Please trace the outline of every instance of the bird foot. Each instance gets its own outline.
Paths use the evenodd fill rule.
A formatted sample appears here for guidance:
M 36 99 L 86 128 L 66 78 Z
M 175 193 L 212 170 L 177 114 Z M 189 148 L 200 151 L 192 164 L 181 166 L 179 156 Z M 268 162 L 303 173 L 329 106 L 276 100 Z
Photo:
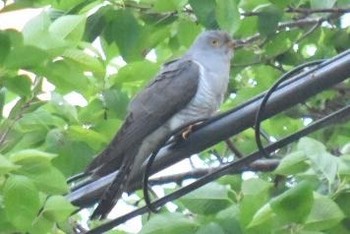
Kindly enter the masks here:
M 200 125 L 205 121 L 199 121 L 199 122 L 192 124 L 186 127 L 181 134 L 181 137 L 185 140 L 187 140 L 190 134 Z

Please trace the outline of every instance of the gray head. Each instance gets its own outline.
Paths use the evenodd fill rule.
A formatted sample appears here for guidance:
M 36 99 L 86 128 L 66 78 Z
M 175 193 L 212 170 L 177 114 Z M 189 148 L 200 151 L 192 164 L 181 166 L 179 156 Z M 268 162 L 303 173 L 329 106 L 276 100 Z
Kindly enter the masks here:
M 200 54 L 201 57 L 208 53 L 208 55 L 213 56 L 220 55 L 218 56 L 230 60 L 232 57 L 233 53 L 234 41 L 227 32 L 216 30 L 212 30 L 210 31 L 206 31 L 200 34 L 192 45 L 187 54 L 193 57 L 197 57 L 196 54 Z
M 207 69 L 212 70 L 212 72 L 216 72 L 224 74 L 228 74 L 230 69 L 230 62 L 233 55 L 234 44 L 234 40 L 226 32 L 217 30 L 202 32 L 196 39 L 184 57 L 192 59 L 198 62 Z

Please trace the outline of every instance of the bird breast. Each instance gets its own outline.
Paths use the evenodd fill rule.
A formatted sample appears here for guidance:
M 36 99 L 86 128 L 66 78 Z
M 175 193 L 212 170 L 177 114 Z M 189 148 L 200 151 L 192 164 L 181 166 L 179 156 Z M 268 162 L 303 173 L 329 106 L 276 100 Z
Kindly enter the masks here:
M 200 76 L 198 88 L 196 93 L 193 99 L 189 103 L 186 107 L 172 117 L 169 122 L 169 126 L 171 130 L 177 129 L 177 128 L 185 125 L 191 122 L 205 118 L 209 118 L 215 113 L 216 113 L 223 101 L 224 95 L 227 88 L 229 74 L 225 72 L 221 73 L 222 72 L 218 73 L 211 70 L 207 70 L 201 65 L 197 63 L 200 68 Z

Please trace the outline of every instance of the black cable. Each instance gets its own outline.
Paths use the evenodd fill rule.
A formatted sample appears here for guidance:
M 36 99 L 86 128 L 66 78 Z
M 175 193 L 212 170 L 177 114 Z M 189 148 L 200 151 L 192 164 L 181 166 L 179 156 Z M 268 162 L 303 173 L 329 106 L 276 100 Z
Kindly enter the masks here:
M 156 150 L 153 151 L 150 157 L 149 157 L 146 165 L 144 174 L 143 179 L 143 193 L 146 206 L 151 212 L 156 213 L 159 211 L 156 207 L 154 207 L 151 201 L 149 193 L 149 187 L 148 185 L 149 179 L 151 172 L 151 168 L 154 161 L 158 153 L 162 147 L 164 145 L 165 145 L 169 138 L 170 137 L 167 137 L 157 146 Z
M 238 170 L 242 167 L 248 165 L 253 162 L 263 157 L 260 153 L 260 151 L 256 151 L 250 155 L 236 161 L 230 163 L 215 171 L 210 174 L 206 175 L 189 185 L 181 188 L 176 191 L 161 198 L 151 203 L 153 207 L 159 207 L 164 205 L 168 202 L 179 198 L 208 183 L 217 179 L 226 174 L 231 173 L 236 170 Z M 350 116 L 350 105 L 335 112 L 334 113 L 316 121 L 311 124 L 303 129 L 293 134 L 267 146 L 265 150 L 269 152 L 272 152 L 305 136 L 330 124 L 339 123 L 339 120 L 344 118 Z M 132 218 L 145 213 L 148 211 L 148 207 L 144 206 L 133 211 L 108 222 L 85 233 L 88 234 L 97 234 L 105 232 L 126 221 Z
M 296 67 L 290 71 L 281 76 L 264 95 L 258 110 L 256 114 L 255 121 L 254 132 L 255 130 L 255 139 L 257 147 L 260 152 L 264 157 L 269 158 L 271 157 L 269 153 L 264 149 L 261 138 L 261 123 L 263 119 L 263 113 L 264 115 L 266 105 L 268 100 L 280 85 L 282 83 L 289 78 L 296 74 L 301 72 L 302 69 L 312 66 L 318 65 L 321 63 L 327 61 L 324 59 L 320 60 L 317 60 L 302 64 Z M 316 69 L 320 69 L 316 66 L 313 70 Z
M 87 177 L 85 176 L 91 175 L 91 173 L 81 172 L 83 173 L 79 173 L 70 177 L 66 180 L 66 183 L 69 184 L 81 179 Z

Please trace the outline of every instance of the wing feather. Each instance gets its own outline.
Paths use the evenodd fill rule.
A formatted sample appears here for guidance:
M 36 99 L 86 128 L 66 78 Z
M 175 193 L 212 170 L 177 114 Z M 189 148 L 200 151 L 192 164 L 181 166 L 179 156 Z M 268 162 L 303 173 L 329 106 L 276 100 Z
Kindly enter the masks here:
M 91 162 L 86 171 L 93 171 L 96 176 L 101 177 L 117 170 L 122 163 L 124 156 L 128 156 L 128 152 L 135 152 L 135 147 L 140 147 L 144 138 L 168 121 L 172 116 L 187 105 L 192 99 L 197 92 L 200 74 L 200 69 L 197 63 L 190 60 L 182 60 L 180 59 L 166 64 L 161 71 L 149 85 L 134 98 L 129 107 L 129 112 L 122 126 L 107 148 L 103 151 Z

